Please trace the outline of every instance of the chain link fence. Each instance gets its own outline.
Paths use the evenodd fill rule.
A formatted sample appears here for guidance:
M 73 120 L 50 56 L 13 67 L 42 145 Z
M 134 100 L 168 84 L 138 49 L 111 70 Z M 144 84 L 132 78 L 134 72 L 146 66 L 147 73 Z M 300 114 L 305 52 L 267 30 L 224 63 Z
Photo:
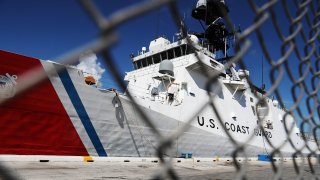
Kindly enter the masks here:
M 318 139 L 320 130 L 319 120 L 320 108 L 319 104 L 320 72 L 320 50 L 319 46 L 320 38 L 320 0 L 270 0 L 264 3 L 258 3 L 254 0 L 248 0 L 243 3 L 248 3 L 255 15 L 253 23 L 241 32 L 236 32 L 235 55 L 225 65 L 226 70 L 234 63 L 239 64 L 241 69 L 246 69 L 247 64 L 244 58 L 252 46 L 249 36 L 256 36 L 263 53 L 265 63 L 270 66 L 269 75 L 271 86 L 266 91 L 265 96 L 256 96 L 261 100 L 255 105 L 264 104 L 267 96 L 275 96 L 282 107 L 286 107 L 286 112 L 284 116 L 284 130 L 287 134 L 287 141 L 277 147 L 267 138 L 263 138 L 274 150 L 269 154 L 273 157 L 284 157 L 280 150 L 288 142 L 296 151 L 292 156 L 298 156 L 306 158 L 312 175 L 317 179 L 315 167 L 320 165 L 311 161 L 311 157 L 318 156 L 319 148 L 315 150 L 309 149 L 307 141 L 313 139 L 320 148 Z M 62 57 L 58 62 L 64 64 L 76 64 L 80 55 L 85 51 L 90 50 L 102 56 L 104 61 L 115 80 L 122 89 L 126 89 L 126 85 L 121 77 L 121 73 L 115 65 L 115 61 L 110 54 L 110 49 L 118 40 L 116 32 L 117 27 L 137 17 L 161 7 L 167 6 L 171 13 L 172 18 L 178 27 L 182 29 L 182 36 L 187 37 L 187 28 L 181 25 L 181 19 L 175 0 L 151 0 L 130 7 L 114 13 L 108 17 L 104 17 L 93 2 L 89 0 L 78 1 L 100 30 L 100 35 L 97 39 Z M 168 178 L 175 179 L 180 179 L 172 165 L 172 160 L 164 157 L 165 152 L 170 149 L 175 139 L 188 129 L 189 125 L 204 107 L 210 106 L 216 114 L 219 122 L 223 125 L 224 121 L 219 114 L 213 100 L 199 107 L 197 112 L 173 133 L 169 135 L 163 135 L 139 107 L 128 91 L 127 94 L 146 124 L 153 129 L 159 140 L 158 156 L 162 164 L 162 171 L 155 174 L 153 178 L 158 179 Z M 246 179 L 246 161 L 239 163 L 236 158 L 246 156 L 245 152 L 247 143 L 240 143 L 224 129 L 230 141 L 234 146 L 233 155 L 236 178 L 241 179 Z M 46 78 L 47 74 L 40 70 L 34 69 L 20 77 L 21 82 L 17 88 L 17 93 L 21 93 L 32 88 Z M 281 54 L 277 57 L 273 57 L 267 45 L 263 27 L 266 22 L 271 23 L 278 39 L 282 42 L 280 48 Z M 301 122 L 301 129 L 309 126 L 310 134 L 302 133 L 301 138 L 306 142 L 303 148 L 296 147 L 290 136 L 294 129 L 286 123 L 286 116 L 293 116 L 297 122 Z M 284 77 L 288 78 L 290 83 L 287 87 L 291 92 L 293 104 L 287 108 L 280 87 Z M 272 169 L 274 173 L 273 179 L 281 179 L 283 172 L 282 163 L 272 162 Z M 284 28 L 278 18 L 279 13 L 274 6 L 281 7 L 289 23 L 288 27 Z M 207 72 L 207 88 L 209 92 L 212 84 L 216 82 L 219 75 Z M 293 158 L 293 163 L 297 177 L 303 179 L 303 166 Z M 3 166 L 0 171 L 4 179 L 15 179 L 14 175 Z M 225 12 L 224 14 L 227 25 L 234 32 L 232 19 Z M 257 126 L 263 131 L 262 119 L 259 118 Z M 306 147 L 310 150 L 310 154 L 303 154 L 302 149 Z M 247 75 L 246 80 L 253 86 L 252 82 Z M 214 97 L 208 94 L 208 98 L 213 99 Z M 253 140 L 253 135 L 247 141 Z M 188 38 L 188 42 L 191 47 L 191 42 Z M 1 103 L 6 103 L 2 98 Z M 57 69 L 52 69 L 53 73 Z M 292 64 L 296 65 L 293 69 Z

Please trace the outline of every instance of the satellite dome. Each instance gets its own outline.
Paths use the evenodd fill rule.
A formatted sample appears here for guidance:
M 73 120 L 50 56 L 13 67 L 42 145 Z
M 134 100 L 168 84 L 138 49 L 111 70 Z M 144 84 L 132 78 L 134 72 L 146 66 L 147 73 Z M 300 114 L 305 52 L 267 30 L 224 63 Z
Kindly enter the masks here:
M 207 1 L 205 0 L 198 0 L 197 4 L 196 5 L 197 8 L 201 6 L 206 6 L 207 5 Z
M 250 74 L 248 70 L 239 69 L 238 72 L 239 77 L 241 78 L 245 78 L 247 74 L 248 77 Z
M 166 46 L 170 44 L 170 41 L 167 39 L 163 37 L 160 37 L 150 42 L 149 49 L 149 51 L 155 51 L 153 52 L 159 51 L 164 49 L 165 47 Z
M 199 40 L 197 36 L 193 35 L 189 35 L 190 40 L 195 44 L 199 44 Z
M 169 60 L 163 60 L 160 64 L 159 69 L 159 73 L 163 74 L 167 74 L 173 76 L 174 76 L 173 65 L 173 63 Z

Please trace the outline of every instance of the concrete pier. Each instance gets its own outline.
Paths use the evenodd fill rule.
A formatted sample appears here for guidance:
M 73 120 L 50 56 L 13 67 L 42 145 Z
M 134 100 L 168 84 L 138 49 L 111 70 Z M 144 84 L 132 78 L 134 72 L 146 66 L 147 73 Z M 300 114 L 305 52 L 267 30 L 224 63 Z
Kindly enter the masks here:
M 66 161 L 47 159 L 42 158 L 42 160 L 36 161 L 17 161 L 2 161 L 1 164 L 6 166 L 19 179 L 88 179 L 152 179 L 157 174 L 163 174 L 163 167 L 157 158 L 127 158 L 103 159 L 94 159 L 86 157 L 83 161 Z M 221 159 L 217 160 L 207 159 L 172 159 L 172 167 L 181 179 L 211 179 L 215 180 L 230 179 L 236 178 L 236 170 L 233 162 L 228 159 Z M 272 169 L 270 162 L 258 161 L 254 159 L 247 162 L 245 169 L 245 174 L 248 179 L 273 179 L 275 175 Z M 301 169 L 300 169 L 303 179 L 315 179 L 315 177 L 320 177 L 320 167 L 316 160 L 313 160 L 315 175 L 312 174 L 307 162 L 299 161 Z M 292 160 L 284 160 L 282 167 L 281 179 L 297 179 L 298 177 L 294 168 Z M 238 160 L 243 165 L 244 161 Z M 280 161 L 275 163 L 280 166 Z

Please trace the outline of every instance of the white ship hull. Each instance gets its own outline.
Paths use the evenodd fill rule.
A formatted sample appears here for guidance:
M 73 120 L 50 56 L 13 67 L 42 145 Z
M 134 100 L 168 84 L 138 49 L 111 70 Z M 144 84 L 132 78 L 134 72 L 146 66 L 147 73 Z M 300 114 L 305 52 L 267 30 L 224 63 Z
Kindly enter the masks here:
M 1 74 L 9 76 L 15 74 L 16 84 L 11 84 L 10 89 L 19 83 L 19 76 L 29 70 L 24 63 L 33 64 L 48 72 L 52 68 L 63 67 L 64 71 L 49 74 L 45 84 L 25 93 L 18 98 L 14 96 L 1 98 L 12 98 L 12 101 L 1 106 L 1 139 L 6 139 L 0 146 L 0 154 L 37 155 L 111 156 L 115 157 L 124 156 L 145 157 L 156 156 L 160 141 L 154 132 L 137 113 L 137 107 L 134 107 L 126 95 L 117 94 L 113 91 L 103 90 L 87 85 L 80 70 L 50 62 L 26 57 L 1 51 Z M 172 142 L 171 148 L 164 153 L 169 156 L 178 157 L 186 153 L 192 153 L 193 157 L 230 157 L 236 148 L 225 132 L 229 132 L 234 141 L 239 144 L 245 143 L 244 150 L 245 154 L 240 152 L 241 156 L 255 157 L 259 154 L 269 154 L 276 148 L 281 146 L 280 151 L 284 156 L 292 156 L 296 151 L 288 140 L 289 138 L 297 149 L 302 147 L 301 152 L 307 154 L 311 152 L 307 147 L 318 154 L 318 148 L 314 140 L 307 140 L 308 147 L 305 143 L 296 127 L 293 117 L 284 118 L 285 111 L 280 108 L 270 99 L 266 99 L 270 111 L 266 116 L 272 123 L 273 128 L 265 128 L 265 133 L 261 133 L 257 125 L 258 115 L 254 109 L 257 99 L 249 87 L 237 91 L 220 78 L 219 83 L 213 84 L 210 93 L 214 98 L 210 99 L 205 87 L 205 78 L 196 68 L 196 58 L 193 54 L 172 60 L 178 73 L 184 73 L 183 79 L 180 79 L 180 86 L 184 82 L 188 82 L 186 89 L 180 89 L 177 101 L 169 102 L 166 96 L 161 96 L 161 81 L 157 82 L 152 78 L 160 74 L 153 70 L 159 68 L 158 64 L 128 73 L 126 78 L 129 82 L 128 89 L 139 106 L 163 136 L 169 136 L 188 122 L 190 127 Z M 155 86 L 159 87 L 160 92 L 156 97 L 150 94 L 151 90 L 149 86 Z M 288 136 L 284 128 L 284 121 L 287 121 L 288 127 L 293 126 L 293 131 Z M 217 110 L 219 117 L 214 112 L 212 107 L 208 105 L 198 111 L 202 106 L 211 101 Z M 266 138 L 272 143 L 274 147 L 270 146 Z M 5 91 L 6 85 L 1 86 Z

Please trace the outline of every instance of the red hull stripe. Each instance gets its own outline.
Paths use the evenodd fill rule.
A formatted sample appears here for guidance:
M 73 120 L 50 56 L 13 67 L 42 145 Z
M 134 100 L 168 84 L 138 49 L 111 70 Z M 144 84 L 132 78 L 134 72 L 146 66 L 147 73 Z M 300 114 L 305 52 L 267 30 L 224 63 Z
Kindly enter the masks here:
M 47 78 L 44 82 L 19 96 L 19 98 L 12 98 L 6 103 L 0 106 L 0 154 L 36 155 L 72 155 L 87 156 L 88 153 L 81 140 L 60 100 L 49 79 Z M 0 75 L 6 75 L 17 77 L 16 81 L 19 85 L 19 76 L 31 69 L 42 66 L 41 62 L 37 59 L 6 52 L 0 50 Z M 2 81 L 2 87 L 0 83 L 0 92 L 4 92 L 6 87 Z

